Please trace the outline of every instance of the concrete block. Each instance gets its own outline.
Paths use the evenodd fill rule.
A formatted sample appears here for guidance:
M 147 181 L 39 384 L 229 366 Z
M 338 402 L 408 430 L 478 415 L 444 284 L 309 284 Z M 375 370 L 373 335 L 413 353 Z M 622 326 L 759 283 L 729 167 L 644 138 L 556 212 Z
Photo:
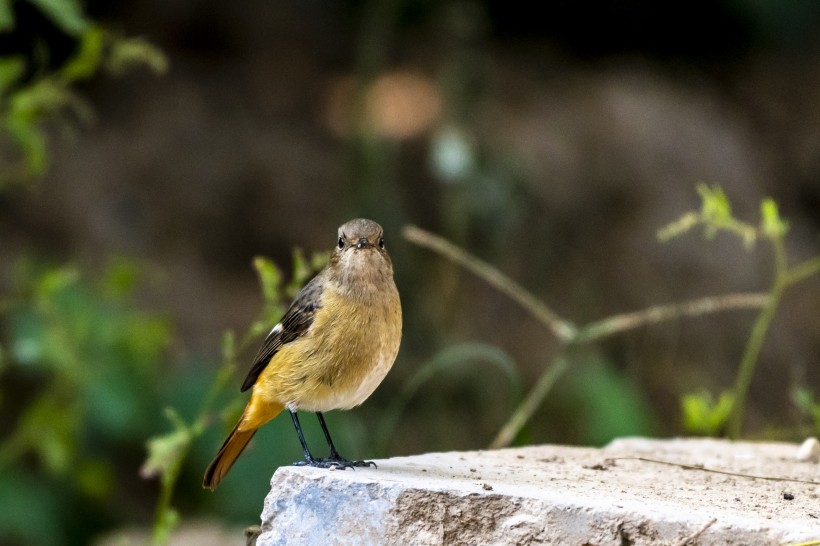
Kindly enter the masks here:
M 377 460 L 378 467 L 343 471 L 284 466 L 275 472 L 264 508 L 258 546 L 331 544 L 346 545 L 518 545 L 553 544 L 587 546 L 676 545 L 693 536 L 692 545 L 782 545 L 820 539 L 820 465 L 797 460 L 797 444 L 734 442 L 704 439 L 651 440 L 638 438 L 618 440 L 601 449 L 549 445 L 486 451 L 436 453 Z M 783 482 L 730 474 L 781 477 Z M 689 468 L 651 461 L 647 459 L 683 464 Z

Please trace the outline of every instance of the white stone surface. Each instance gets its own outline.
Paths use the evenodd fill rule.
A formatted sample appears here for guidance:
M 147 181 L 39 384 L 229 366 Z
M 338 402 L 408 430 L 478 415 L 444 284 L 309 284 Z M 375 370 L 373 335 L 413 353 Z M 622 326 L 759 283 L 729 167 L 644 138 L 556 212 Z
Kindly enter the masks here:
M 816 462 L 820 461 L 820 440 L 814 437 L 810 437 L 805 440 L 798 449 L 796 456 L 796 460 L 803 462 Z
M 691 545 L 782 545 L 820 539 L 820 465 L 795 460 L 797 445 L 780 443 L 737 443 L 715 440 L 668 440 L 622 439 L 600 449 L 548 445 L 492 451 L 436 453 L 379 460 L 378 467 L 341 471 L 296 467 L 280 467 L 271 480 L 272 490 L 265 502 L 258 546 L 331 544 L 346 545 L 518 545 L 553 544 L 586 546 L 673 545 L 704 530 Z M 705 469 L 816 482 L 776 481 L 714 473 Z M 685 468 L 641 460 L 637 456 L 704 468 Z

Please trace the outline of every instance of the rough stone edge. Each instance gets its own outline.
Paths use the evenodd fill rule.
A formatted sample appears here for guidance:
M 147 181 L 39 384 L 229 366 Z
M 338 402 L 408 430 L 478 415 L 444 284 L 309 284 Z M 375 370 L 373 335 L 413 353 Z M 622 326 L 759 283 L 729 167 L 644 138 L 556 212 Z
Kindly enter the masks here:
M 273 510 L 274 518 L 264 521 L 257 545 L 264 546 L 325 543 L 343 545 L 432 544 L 593 544 L 597 546 L 649 545 L 671 540 L 681 540 L 694 534 L 708 524 L 709 518 L 693 522 L 690 516 L 673 520 L 655 520 L 652 515 L 625 508 L 563 504 L 497 494 L 466 493 L 447 489 L 436 490 L 390 487 L 373 480 L 364 482 L 343 480 L 332 474 L 314 474 L 308 469 L 280 468 L 271 480 L 272 490 L 265 500 L 265 514 Z M 704 546 L 742 544 L 767 546 L 785 544 L 811 538 L 797 531 L 790 533 L 761 524 L 755 528 L 740 528 L 736 520 L 715 522 L 697 543 Z M 277 497 L 281 490 L 299 491 L 296 495 L 285 499 Z M 494 508 L 487 507 L 494 502 L 499 504 Z

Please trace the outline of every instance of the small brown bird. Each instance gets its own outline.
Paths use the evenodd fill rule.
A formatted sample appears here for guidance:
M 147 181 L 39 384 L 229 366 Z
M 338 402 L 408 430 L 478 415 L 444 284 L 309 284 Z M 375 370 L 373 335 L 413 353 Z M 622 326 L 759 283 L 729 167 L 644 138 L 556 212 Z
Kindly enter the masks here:
M 277 416 L 284 409 L 289 410 L 306 459 L 293 464 L 345 469 L 349 467 L 375 465 L 368 461 L 348 461 L 340 456 L 334 445 L 321 412 L 337 409 L 349 409 L 360 404 L 370 396 L 393 365 L 400 345 L 402 316 L 399 295 L 393 279 L 392 263 L 385 247 L 382 227 L 372 220 L 354 219 L 339 227 L 337 244 L 326 267 L 300 291 L 280 322 L 271 331 L 265 340 L 242 387 L 243 392 L 253 387 L 251 398 L 241 417 L 205 473 L 203 487 L 213 490 L 225 476 L 260 426 Z M 316 412 L 330 450 L 329 458 L 314 458 L 309 450 L 300 426 L 297 410 Z

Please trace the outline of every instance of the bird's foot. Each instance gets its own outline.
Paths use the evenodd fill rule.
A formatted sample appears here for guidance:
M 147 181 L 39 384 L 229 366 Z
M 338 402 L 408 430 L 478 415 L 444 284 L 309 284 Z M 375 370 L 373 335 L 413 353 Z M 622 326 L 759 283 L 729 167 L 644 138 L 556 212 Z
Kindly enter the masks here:
M 315 459 L 313 458 L 307 459 L 293 463 L 294 466 L 308 466 L 320 468 L 343 470 L 349 468 L 355 469 L 357 467 L 372 467 L 377 468 L 376 462 L 370 461 L 361 460 L 357 461 L 350 461 L 337 456 L 338 457 L 332 457 Z

